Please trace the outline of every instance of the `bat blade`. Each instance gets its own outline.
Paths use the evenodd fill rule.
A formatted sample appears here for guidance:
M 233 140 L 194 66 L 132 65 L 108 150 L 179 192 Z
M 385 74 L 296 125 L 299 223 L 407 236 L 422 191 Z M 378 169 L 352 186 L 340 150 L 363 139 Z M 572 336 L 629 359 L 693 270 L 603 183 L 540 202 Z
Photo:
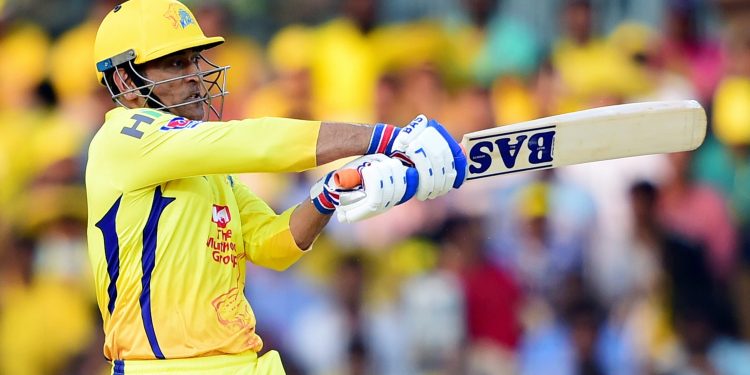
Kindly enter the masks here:
M 466 150 L 469 164 L 467 180 L 471 180 L 506 174 L 642 155 L 693 150 L 702 144 L 705 137 L 707 120 L 705 112 L 699 103 L 693 100 L 644 102 L 602 107 L 559 115 L 465 134 L 461 143 Z

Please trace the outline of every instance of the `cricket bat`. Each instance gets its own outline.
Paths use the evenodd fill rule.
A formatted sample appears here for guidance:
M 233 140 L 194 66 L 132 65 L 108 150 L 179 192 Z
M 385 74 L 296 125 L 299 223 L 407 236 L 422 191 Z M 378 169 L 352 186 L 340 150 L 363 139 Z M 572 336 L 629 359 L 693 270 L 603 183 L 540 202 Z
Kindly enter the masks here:
M 597 161 L 651 154 L 676 152 L 693 150 L 700 146 L 705 138 L 707 123 L 705 111 L 697 101 L 690 100 L 633 103 L 608 106 L 563 114 L 464 134 L 461 144 L 466 152 L 468 167 L 466 181 L 520 172 L 545 169 Z M 356 170 L 338 171 L 334 176 L 338 185 L 343 188 L 354 188 L 360 185 L 361 178 Z

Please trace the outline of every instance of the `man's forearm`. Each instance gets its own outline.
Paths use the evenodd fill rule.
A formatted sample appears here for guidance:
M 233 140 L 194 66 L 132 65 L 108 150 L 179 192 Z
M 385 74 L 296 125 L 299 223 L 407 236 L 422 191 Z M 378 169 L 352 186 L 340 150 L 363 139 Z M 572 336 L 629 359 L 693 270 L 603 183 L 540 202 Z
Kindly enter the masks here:
M 367 150 L 373 133 L 374 127 L 370 125 L 333 122 L 321 122 L 316 148 L 316 159 L 319 166 L 340 159 L 364 154 Z M 325 215 L 319 212 L 310 200 L 305 200 L 295 208 L 290 219 L 290 230 L 297 245 L 302 249 L 308 249 L 323 229 L 330 219 L 331 215 Z
M 308 249 L 323 229 L 330 219 L 332 215 L 323 215 L 317 210 L 308 198 L 296 207 L 291 216 L 289 225 L 291 233 L 296 243 L 300 249 Z
M 317 164 L 322 165 L 332 161 L 351 156 L 361 155 L 366 152 L 373 133 L 373 126 L 361 124 L 342 123 L 334 122 L 322 122 L 320 128 L 317 144 L 316 152 Z

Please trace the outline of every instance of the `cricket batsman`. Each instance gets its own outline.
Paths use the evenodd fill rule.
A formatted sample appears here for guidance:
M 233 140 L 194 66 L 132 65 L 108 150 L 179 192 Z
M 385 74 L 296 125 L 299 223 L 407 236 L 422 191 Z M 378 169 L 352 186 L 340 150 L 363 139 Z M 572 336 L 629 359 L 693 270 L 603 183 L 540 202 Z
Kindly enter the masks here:
M 465 178 L 466 160 L 458 145 L 440 124 L 421 115 L 404 128 L 381 124 L 364 125 L 272 118 L 221 121 L 227 67 L 208 62 L 200 52 L 222 44 L 222 37 L 206 37 L 189 9 L 176 0 L 129 0 L 110 11 L 100 25 L 94 47 L 97 76 L 119 106 L 109 112 L 90 145 L 86 174 L 89 254 L 95 277 L 95 287 L 105 333 L 104 355 L 112 364 L 112 374 L 284 374 L 280 359 L 274 350 L 258 358 L 263 342 L 255 332 L 255 316 L 244 294 L 246 261 L 277 270 L 286 269 L 308 251 L 334 212 L 340 221 L 351 222 L 374 216 L 415 196 L 420 200 L 433 199 L 461 186 Z M 332 171 L 312 187 L 309 198 L 278 215 L 232 175 L 236 173 L 302 171 L 337 159 L 364 154 L 344 167 L 358 170 L 364 183 L 354 191 L 337 188 Z

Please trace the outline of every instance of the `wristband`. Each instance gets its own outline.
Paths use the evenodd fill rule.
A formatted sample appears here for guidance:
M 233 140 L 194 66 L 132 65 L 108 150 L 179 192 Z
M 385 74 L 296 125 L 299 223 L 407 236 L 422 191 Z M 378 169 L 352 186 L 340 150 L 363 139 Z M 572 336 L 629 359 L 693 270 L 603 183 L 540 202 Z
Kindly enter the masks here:
M 366 154 L 380 154 L 391 155 L 394 142 L 401 129 L 392 125 L 379 123 L 375 125 L 374 129 Z
M 339 193 L 330 190 L 329 183 L 331 181 L 334 172 L 331 172 L 317 182 L 311 189 L 310 194 L 311 201 L 315 207 L 322 215 L 332 215 L 339 203 Z

